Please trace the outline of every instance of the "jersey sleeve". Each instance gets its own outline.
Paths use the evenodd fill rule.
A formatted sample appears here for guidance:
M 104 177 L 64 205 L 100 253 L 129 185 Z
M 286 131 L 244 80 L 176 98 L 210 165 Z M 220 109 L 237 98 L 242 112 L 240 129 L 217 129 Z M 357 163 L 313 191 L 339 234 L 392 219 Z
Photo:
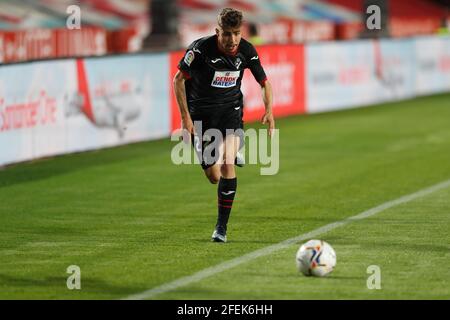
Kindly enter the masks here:
M 183 57 L 180 61 L 178 65 L 178 69 L 182 72 L 187 79 L 191 79 L 193 72 L 198 66 L 201 59 L 201 50 L 197 47 L 196 46 L 196 42 L 193 42 L 188 48 L 185 53 Z
M 249 51 L 248 62 L 248 67 L 251 71 L 256 81 L 257 81 L 262 87 L 267 80 L 267 77 L 265 72 L 261 64 L 261 62 L 258 54 L 256 50 L 253 45 L 250 45 Z

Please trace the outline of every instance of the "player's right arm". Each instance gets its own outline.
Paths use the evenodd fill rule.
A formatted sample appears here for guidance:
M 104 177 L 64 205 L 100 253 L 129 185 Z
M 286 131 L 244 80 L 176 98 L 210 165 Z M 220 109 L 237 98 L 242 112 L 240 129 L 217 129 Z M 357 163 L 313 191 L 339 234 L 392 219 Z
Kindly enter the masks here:
M 173 81 L 174 85 L 174 90 L 179 109 L 181 115 L 182 123 L 182 128 L 187 130 L 189 134 L 194 134 L 194 126 L 188 110 L 185 85 L 186 78 L 184 74 L 179 70 L 174 77 Z
M 186 129 L 190 134 L 194 134 L 194 126 L 191 117 L 189 113 L 187 102 L 185 82 L 191 78 L 194 72 L 198 67 L 198 65 L 201 60 L 201 53 L 200 49 L 196 45 L 198 44 L 198 40 L 192 43 L 187 49 L 185 54 L 178 64 L 178 71 L 174 78 L 174 89 L 181 116 L 183 129 Z M 185 139 L 186 142 L 189 141 Z

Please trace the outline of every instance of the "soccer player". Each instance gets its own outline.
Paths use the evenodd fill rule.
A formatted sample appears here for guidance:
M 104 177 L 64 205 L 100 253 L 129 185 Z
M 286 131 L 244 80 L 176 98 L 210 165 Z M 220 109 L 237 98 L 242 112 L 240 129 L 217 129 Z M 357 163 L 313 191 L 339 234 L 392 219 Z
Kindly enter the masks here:
M 244 144 L 242 135 L 228 132 L 243 129 L 243 95 L 240 89 L 245 68 L 249 68 L 257 82 L 261 85 L 265 112 L 262 118 L 262 124 L 269 124 L 269 132 L 270 136 L 275 126 L 274 118 L 272 114 L 272 90 L 261 64 L 258 54 L 253 45 L 241 37 L 241 29 L 243 16 L 241 12 L 231 8 L 224 8 L 218 16 L 218 25 L 215 30 L 215 35 L 204 37 L 193 42 L 186 51 L 178 66 L 179 70 L 174 78 L 174 89 L 182 120 L 182 126 L 191 136 L 191 141 L 196 151 L 203 150 L 209 141 L 204 141 L 204 132 L 209 129 L 219 129 L 223 138 L 220 142 L 220 150 L 217 161 L 205 161 L 205 155 L 201 156 L 202 166 L 206 176 L 212 184 L 218 184 L 218 216 L 216 226 L 211 239 L 216 242 L 226 242 L 227 225 L 237 189 L 237 181 L 235 167 L 235 160 L 240 147 Z M 194 124 L 201 120 L 202 132 L 196 132 Z

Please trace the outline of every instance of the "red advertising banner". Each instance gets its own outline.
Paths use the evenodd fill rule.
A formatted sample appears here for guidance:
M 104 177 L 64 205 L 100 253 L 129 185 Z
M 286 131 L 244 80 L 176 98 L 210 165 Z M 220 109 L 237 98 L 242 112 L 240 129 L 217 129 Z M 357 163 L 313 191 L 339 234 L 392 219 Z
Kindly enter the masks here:
M 24 30 L 0 32 L 2 40 L 0 43 L 0 48 L 2 59 L 2 63 L 31 60 L 36 59 L 46 59 L 56 57 L 56 52 L 55 37 L 51 29 L 36 29 L 34 30 Z
M 390 19 L 390 35 L 395 38 L 400 37 L 405 37 L 421 35 L 435 34 L 440 26 L 440 22 L 439 19 L 433 18 L 394 18 L 396 17 Z
M 277 21 L 269 24 L 263 24 L 259 25 L 260 31 L 260 35 L 266 43 L 288 44 L 297 43 L 302 43 L 310 41 L 320 41 L 335 40 L 335 24 L 329 21 L 298 21 L 287 19 L 281 19 Z
M 341 23 L 336 25 L 336 38 L 340 40 L 345 40 L 358 39 L 360 35 L 364 30 L 365 26 L 362 22 L 344 22 L 346 23 Z
M 1 31 L 0 34 L 0 64 L 4 63 L 4 35 Z
M 80 56 L 103 55 L 107 53 L 106 30 L 100 28 L 90 27 L 84 27 L 79 30 L 57 29 L 38 29 L 10 31 L 0 32 L 0 63 L 4 63 L 54 58 Z
M 391 37 L 395 38 L 416 36 L 419 35 L 430 35 L 435 34 L 440 26 L 440 20 L 433 18 L 398 18 L 394 17 L 389 20 L 389 32 Z M 336 24 L 336 38 L 340 40 L 345 40 L 358 39 L 360 35 L 366 28 L 365 24 L 361 22 L 349 22 L 349 23 Z
M 304 46 L 300 45 L 276 45 L 272 46 L 262 46 L 257 48 L 258 54 L 269 81 L 273 89 L 273 112 L 275 117 L 279 117 L 305 113 L 305 78 L 304 55 Z M 260 85 L 254 79 L 250 70 L 246 70 L 243 80 L 242 87 L 242 91 L 244 95 L 244 121 L 253 121 L 260 120 L 264 113 L 264 107 Z
M 84 27 L 79 30 L 57 29 L 53 29 L 56 39 L 56 53 L 57 57 L 91 56 L 99 56 L 107 53 L 107 31 L 101 28 L 93 27 Z
M 257 47 L 257 51 L 267 75 L 268 79 L 272 86 L 274 95 L 273 106 L 273 112 L 276 117 L 305 113 L 305 78 L 304 55 L 304 46 L 300 45 L 276 45 L 272 46 L 263 46 Z M 256 82 L 250 71 L 246 69 L 241 88 L 244 95 L 244 121 L 256 121 L 261 119 L 264 114 L 264 104 L 262 98 L 262 93 L 260 84 Z M 170 53 L 170 100 L 172 116 L 171 115 L 172 130 L 180 128 L 181 120 L 177 103 L 173 90 L 173 78 L 177 71 L 177 66 L 185 51 Z
M 114 30 L 108 31 L 107 37 L 108 41 L 108 53 L 124 53 L 137 52 L 142 48 L 144 39 L 144 35 L 140 29 L 136 26 L 131 26 L 118 30 Z

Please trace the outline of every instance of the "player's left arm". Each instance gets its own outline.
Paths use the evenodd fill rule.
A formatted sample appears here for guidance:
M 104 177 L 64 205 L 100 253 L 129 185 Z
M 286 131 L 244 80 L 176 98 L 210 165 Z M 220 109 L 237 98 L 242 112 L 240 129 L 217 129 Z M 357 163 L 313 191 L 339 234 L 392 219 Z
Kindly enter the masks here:
M 275 128 L 275 122 L 272 110 L 273 96 L 272 86 L 268 80 L 264 70 L 261 64 L 259 56 L 256 50 L 252 45 L 248 45 L 247 50 L 249 64 L 248 66 L 252 73 L 255 79 L 261 86 L 263 100 L 265 108 L 265 112 L 261 120 L 263 124 L 268 124 L 269 128 L 269 134 L 271 137 Z
M 261 86 L 264 105 L 265 105 L 265 113 L 262 119 L 262 124 L 266 124 L 267 123 L 269 127 L 269 134 L 271 137 L 275 128 L 275 122 L 272 110 L 273 95 L 272 91 L 272 87 L 269 81 L 267 79 Z

